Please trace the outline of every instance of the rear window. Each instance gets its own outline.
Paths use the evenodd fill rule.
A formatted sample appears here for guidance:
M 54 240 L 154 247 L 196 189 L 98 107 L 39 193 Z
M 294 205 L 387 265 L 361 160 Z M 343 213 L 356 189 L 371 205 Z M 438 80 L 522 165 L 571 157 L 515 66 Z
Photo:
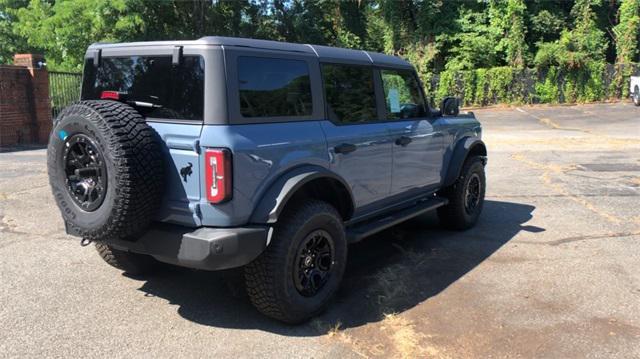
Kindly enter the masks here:
M 168 119 L 202 120 L 204 108 L 204 59 L 200 56 L 184 56 L 182 64 L 173 66 L 171 56 L 132 56 L 130 57 L 103 57 L 100 66 L 96 68 L 93 64 L 93 59 L 88 59 L 85 64 L 82 91 L 82 99 L 100 99 L 102 91 L 117 91 L 124 95 L 124 100 L 133 105 L 146 117 Z
M 238 60 L 238 73 L 240 110 L 243 117 L 271 117 L 308 116 L 312 115 L 312 99 L 308 63 L 300 60 L 251 57 L 240 56 Z

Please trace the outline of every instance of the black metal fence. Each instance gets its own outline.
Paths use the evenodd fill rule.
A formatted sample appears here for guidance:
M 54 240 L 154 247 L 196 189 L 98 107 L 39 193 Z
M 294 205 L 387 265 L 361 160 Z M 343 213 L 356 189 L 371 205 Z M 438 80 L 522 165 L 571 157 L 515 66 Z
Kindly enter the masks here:
M 82 76 L 80 73 L 49 71 L 49 94 L 51 102 L 52 114 L 52 118 L 56 118 L 60 111 L 65 107 L 74 102 L 79 100 L 80 96 L 80 91 Z

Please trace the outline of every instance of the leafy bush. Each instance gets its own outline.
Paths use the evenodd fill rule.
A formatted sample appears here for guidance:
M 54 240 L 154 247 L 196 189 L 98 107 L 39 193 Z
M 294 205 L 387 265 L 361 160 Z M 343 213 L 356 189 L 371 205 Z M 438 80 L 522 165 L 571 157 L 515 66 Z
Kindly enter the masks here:
M 550 66 L 542 81 L 537 81 L 535 84 L 535 90 L 537 102 L 544 103 L 555 103 L 559 102 L 559 95 L 560 93 L 558 83 L 558 71 L 557 67 Z
M 510 90 L 513 82 L 513 68 L 507 67 L 495 67 L 487 71 L 488 81 L 488 92 L 489 100 L 493 103 L 509 103 L 513 101 Z

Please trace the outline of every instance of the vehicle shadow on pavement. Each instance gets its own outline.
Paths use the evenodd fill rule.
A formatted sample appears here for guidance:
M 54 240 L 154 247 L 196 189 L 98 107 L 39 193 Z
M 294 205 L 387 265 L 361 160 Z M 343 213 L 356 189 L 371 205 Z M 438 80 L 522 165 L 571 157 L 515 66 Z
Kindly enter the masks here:
M 48 145 L 34 144 L 19 144 L 21 145 L 17 145 L 6 147 L 0 147 L 0 153 L 21 152 L 31 151 L 35 150 L 46 149 Z
M 486 259 L 521 231 L 540 232 L 543 228 L 522 225 L 532 218 L 533 205 L 496 201 L 486 201 L 482 216 L 476 227 L 464 232 L 447 231 L 441 228 L 434 214 L 425 215 L 349 247 L 349 261 L 343 284 L 335 300 L 324 314 L 306 324 L 295 326 L 284 325 L 263 316 L 252 307 L 244 290 L 241 270 L 210 272 L 173 268 L 159 275 L 147 278 L 140 290 L 148 295 L 166 299 L 170 304 L 178 306 L 178 312 L 182 317 L 200 324 L 224 328 L 257 329 L 284 335 L 301 336 L 320 336 L 339 324 L 341 329 L 355 327 L 382 320 L 387 313 L 401 313 L 438 294 Z

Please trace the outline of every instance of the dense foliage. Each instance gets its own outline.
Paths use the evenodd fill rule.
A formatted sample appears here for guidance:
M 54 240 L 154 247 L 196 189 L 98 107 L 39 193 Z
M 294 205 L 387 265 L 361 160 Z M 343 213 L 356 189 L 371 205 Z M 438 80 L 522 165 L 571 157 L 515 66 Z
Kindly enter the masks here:
M 0 63 L 9 62 L 14 52 L 36 51 L 45 53 L 51 70 L 80 70 L 84 52 L 89 43 L 171 39 L 193 39 L 206 35 L 238 36 L 366 49 L 402 56 L 415 64 L 429 90 L 438 97 L 452 92 L 464 97 L 466 103 L 588 101 L 627 95 L 623 83 L 635 68 L 631 63 L 639 61 L 640 39 L 640 0 L 432 0 L 428 1 L 368 0 L 341 1 L 317 0 L 200 0 L 196 1 L 112 0 L 0 0 Z

